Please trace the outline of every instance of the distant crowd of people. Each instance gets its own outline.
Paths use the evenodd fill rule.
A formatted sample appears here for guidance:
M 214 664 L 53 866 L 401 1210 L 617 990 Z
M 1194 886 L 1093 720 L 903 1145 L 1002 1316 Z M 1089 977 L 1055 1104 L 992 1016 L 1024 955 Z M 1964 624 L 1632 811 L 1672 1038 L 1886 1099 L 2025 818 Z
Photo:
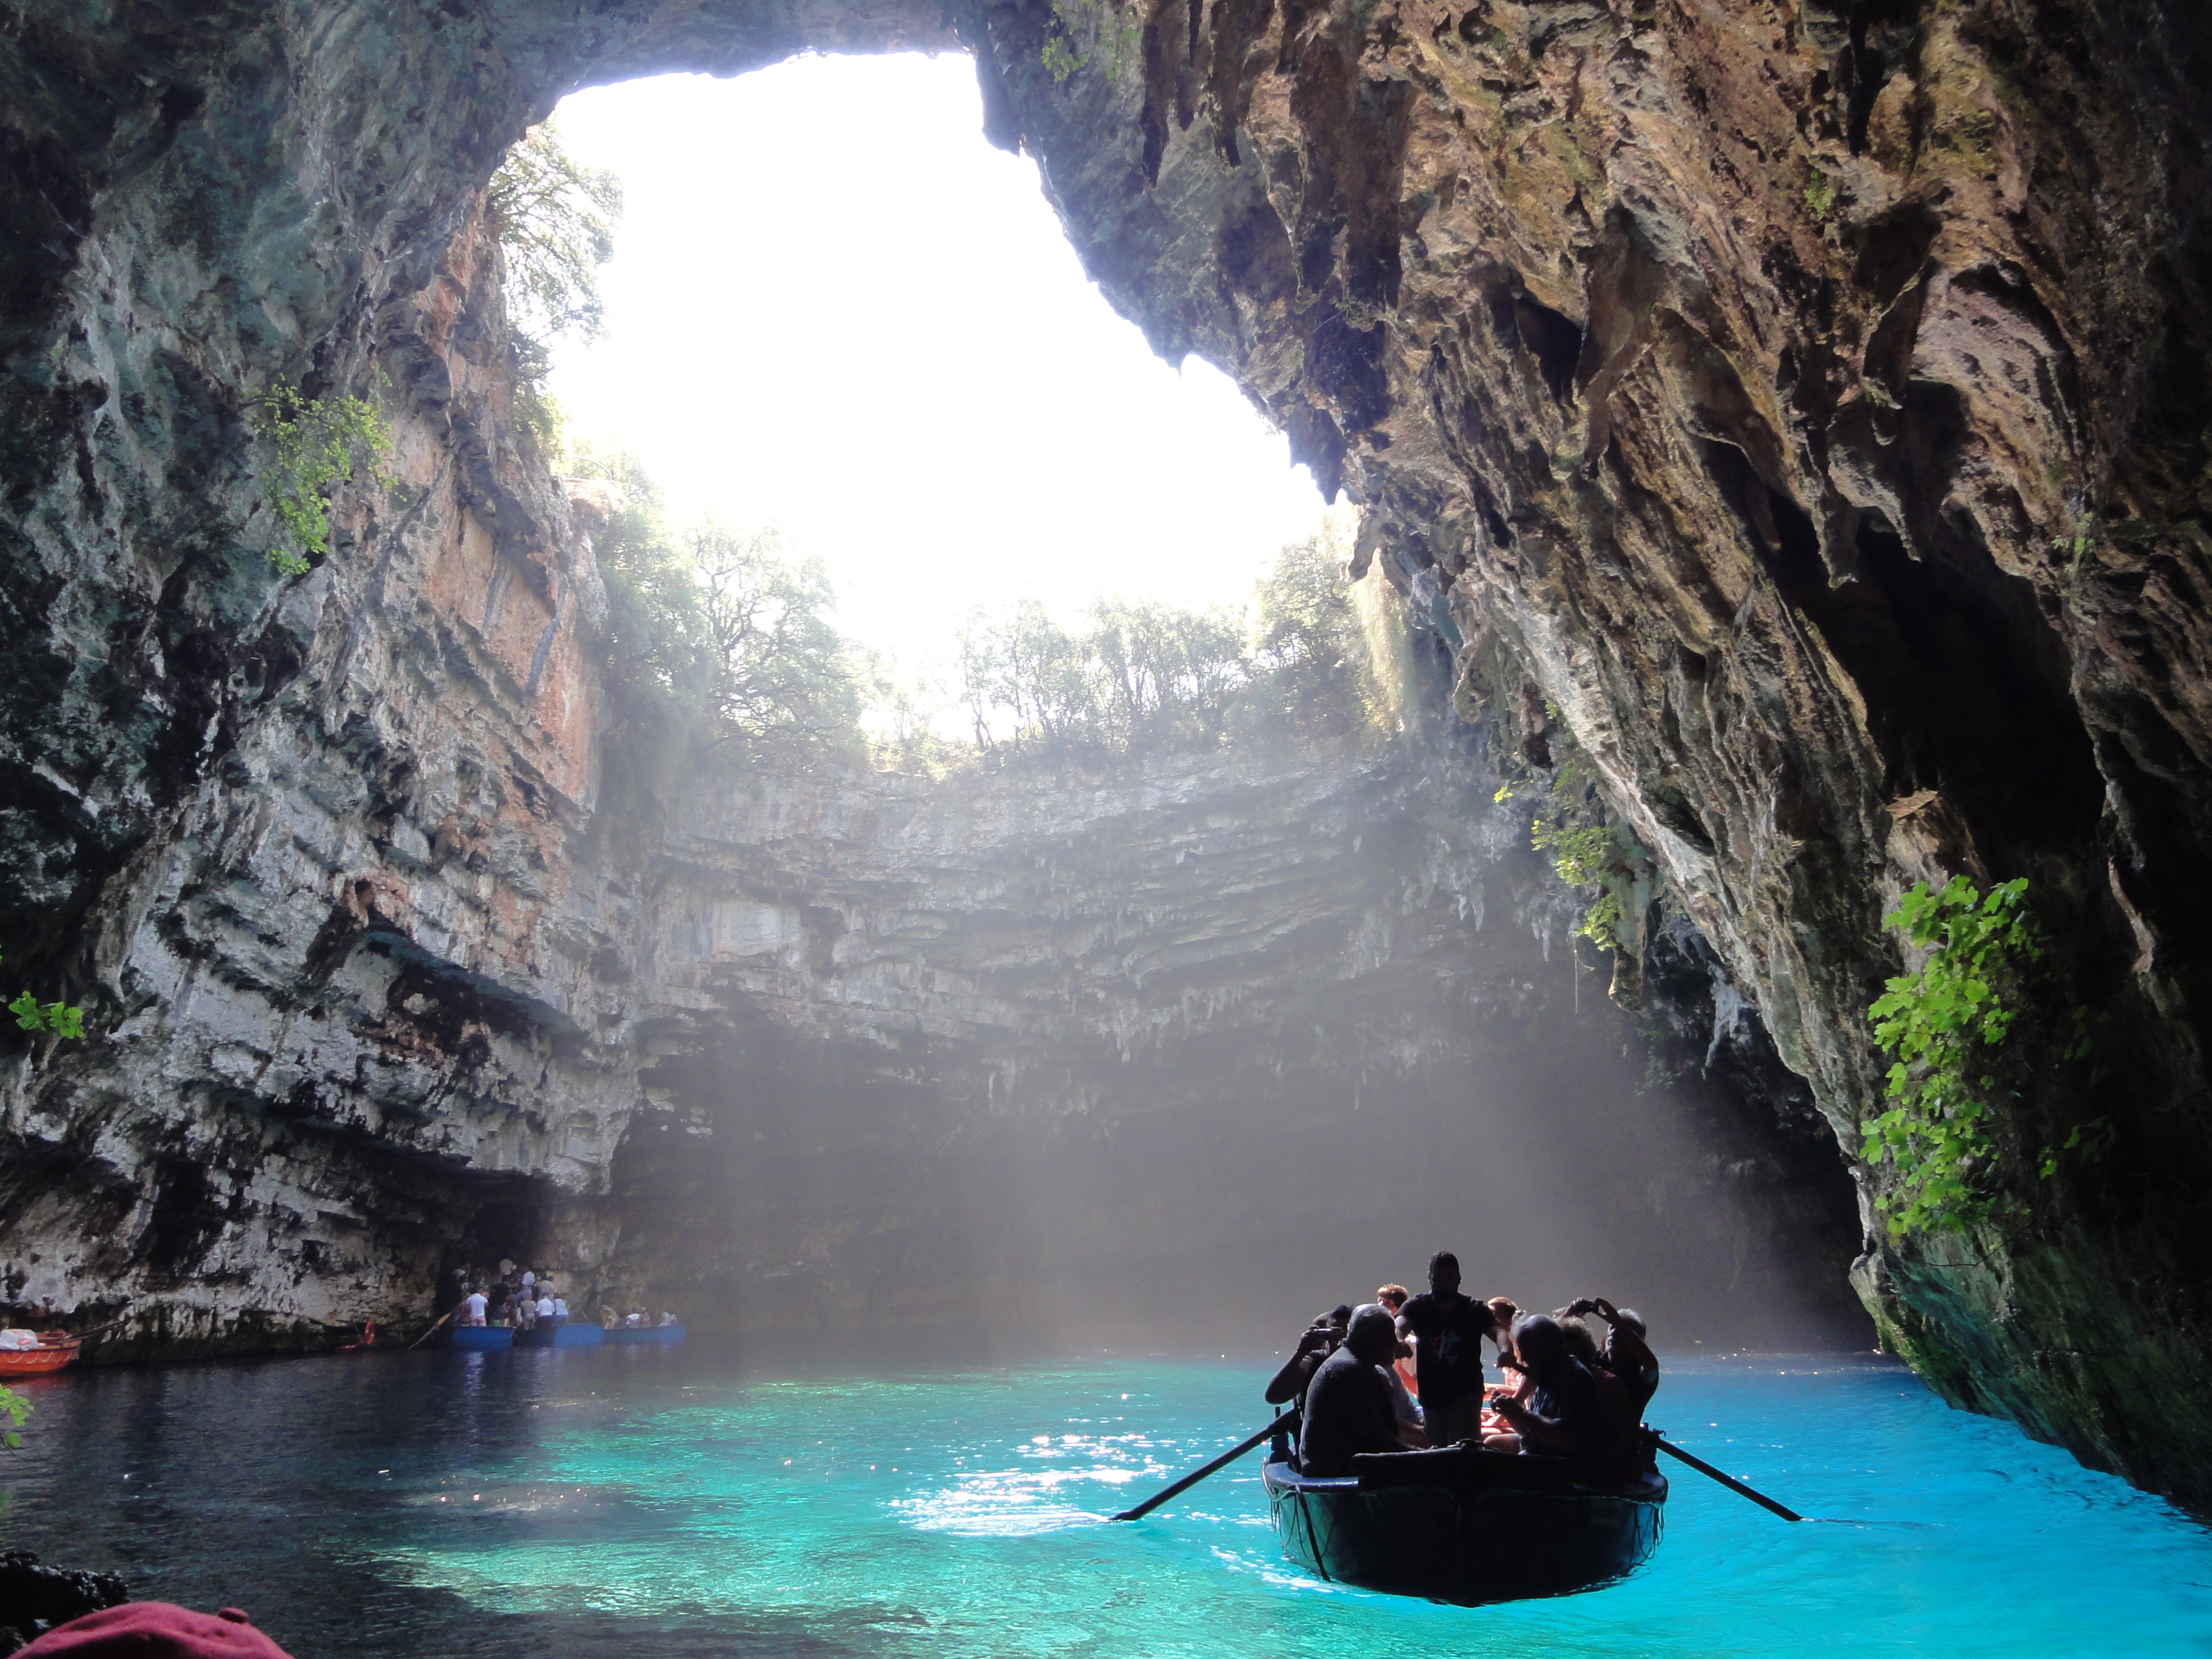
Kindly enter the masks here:
M 455 1268 L 453 1276 L 459 1291 L 454 1311 L 454 1323 L 465 1326 L 512 1325 L 519 1331 L 564 1322 L 568 1317 L 568 1304 L 559 1294 L 553 1279 L 502 1258 L 495 1272 L 486 1275 L 470 1264 Z
M 568 1304 L 560 1295 L 552 1278 L 502 1258 L 495 1272 L 485 1273 L 469 1264 L 454 1269 L 452 1277 L 456 1291 L 453 1316 L 455 1324 L 465 1326 L 512 1326 L 520 1332 L 564 1323 L 569 1319 Z M 599 1322 L 605 1330 L 647 1328 L 655 1324 L 650 1314 L 641 1309 L 623 1315 L 611 1306 L 601 1307 Z M 680 1323 L 675 1313 L 664 1311 L 656 1324 L 664 1328 Z
M 1652 1455 L 1639 1425 L 1660 1378 L 1641 1317 L 1601 1298 L 1584 1298 L 1551 1314 L 1525 1313 L 1508 1297 L 1480 1300 L 1463 1294 L 1457 1256 L 1446 1250 L 1431 1258 L 1429 1291 L 1411 1297 L 1401 1285 L 1383 1285 L 1367 1305 L 1341 1304 L 1312 1322 L 1266 1392 L 1271 1406 L 1300 1402 L 1298 1467 L 1310 1476 L 1347 1476 L 1355 1454 L 1456 1446 L 1569 1460 L 1578 1478 L 1605 1486 L 1633 1480 Z M 1481 1343 L 1491 1341 L 1504 1383 L 1486 1382 Z M 1593 1315 L 1607 1327 L 1601 1345 L 1586 1320 Z

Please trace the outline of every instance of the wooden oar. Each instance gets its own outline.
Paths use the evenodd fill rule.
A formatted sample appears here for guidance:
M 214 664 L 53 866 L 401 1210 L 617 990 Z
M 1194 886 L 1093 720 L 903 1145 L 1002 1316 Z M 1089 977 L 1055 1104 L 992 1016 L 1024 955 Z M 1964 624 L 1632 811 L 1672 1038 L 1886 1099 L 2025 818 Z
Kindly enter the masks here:
M 1802 1522 L 1805 1517 L 1711 1465 L 1664 1440 L 1654 1436 L 1658 1448 L 1741 1496 L 1750 1499 L 1785 1521 Z
M 456 1309 L 448 1310 L 445 1315 L 441 1315 L 436 1322 L 410 1345 L 405 1352 L 410 1352 L 423 1342 L 452 1316 Z
M 1133 1521 L 1145 1516 L 1247 1453 L 1273 1435 L 1297 1423 L 1297 1413 L 1295 1408 L 1285 1413 L 1228 1451 L 1142 1503 L 1110 1518 L 1116 1522 Z

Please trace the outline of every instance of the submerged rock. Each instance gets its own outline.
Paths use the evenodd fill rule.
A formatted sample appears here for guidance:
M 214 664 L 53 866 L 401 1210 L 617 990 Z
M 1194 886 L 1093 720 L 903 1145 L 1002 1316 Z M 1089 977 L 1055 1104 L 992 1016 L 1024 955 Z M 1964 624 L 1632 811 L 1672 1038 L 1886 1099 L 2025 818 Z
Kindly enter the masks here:
M 571 86 L 664 69 L 731 72 L 811 48 L 964 46 L 978 56 L 991 136 L 1030 152 L 1091 274 L 1168 356 L 1196 349 L 1237 375 L 1322 477 L 1369 505 L 1361 560 L 1380 560 L 1416 629 L 1471 671 L 1455 701 L 1520 727 L 1522 755 L 1549 767 L 1548 702 L 1652 860 L 1668 897 L 1632 927 L 1645 993 L 1709 948 L 1708 1038 L 1752 1027 L 1849 1148 L 1881 1097 L 1867 1006 L 1901 960 L 1883 910 L 1913 880 L 2029 878 L 2054 940 L 2058 1002 L 2095 1009 L 2108 1035 L 2096 1080 L 2034 1079 L 2000 1115 L 2027 1149 L 2101 1116 L 2117 1136 L 2103 1160 L 2006 1176 L 2014 1217 L 1961 1234 L 1889 1238 L 1869 1207 L 1855 1280 L 1893 1338 L 1940 1389 L 2160 1489 L 2212 1502 L 2203 948 L 2212 834 L 2203 534 L 2207 21 L 2134 0 L 2063 0 L 2036 8 L 1516 5 L 1264 8 L 1175 0 L 1082 49 L 1064 81 L 1046 63 L 1064 8 L 834 4 L 396 11 L 328 1 L 274 17 L 44 8 L 0 43 L 9 243 L 0 252 L 7 961 L 93 1010 L 82 1050 L 20 1049 L 8 1078 L 0 1213 L 13 1296 L 137 1297 L 127 1352 L 292 1340 L 425 1283 L 462 1217 L 549 1212 L 562 1193 L 620 1246 L 604 1196 L 659 1104 L 653 1042 L 702 1054 L 744 1025 L 888 1066 L 896 1047 L 833 986 L 845 956 L 883 1006 L 929 953 L 876 948 L 834 871 L 797 865 L 780 898 L 748 890 L 693 968 L 663 926 L 664 812 L 712 888 L 775 826 L 698 835 L 703 805 L 625 784 L 589 651 L 599 599 L 589 551 L 509 420 L 502 333 L 472 216 L 500 149 Z M 246 407 L 274 379 L 361 388 L 373 363 L 392 376 L 399 486 L 347 504 L 332 557 L 296 583 L 268 572 Z M 964 943 L 960 995 L 902 1006 L 1013 1008 Z M 1077 1018 L 1096 952 L 1047 961 Z M 1517 671 L 1510 708 L 1486 692 L 1480 662 Z

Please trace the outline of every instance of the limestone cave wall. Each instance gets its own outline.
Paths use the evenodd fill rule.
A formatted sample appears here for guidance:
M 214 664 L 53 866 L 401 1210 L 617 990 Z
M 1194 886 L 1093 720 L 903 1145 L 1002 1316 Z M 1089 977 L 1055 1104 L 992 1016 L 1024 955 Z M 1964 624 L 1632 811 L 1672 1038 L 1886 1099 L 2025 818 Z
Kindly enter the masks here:
M 1168 355 L 1197 350 L 1234 373 L 1317 471 L 1368 505 L 1361 560 L 1380 559 L 1414 628 L 1466 665 L 1468 702 L 1509 664 L 1520 709 L 1556 708 L 1665 879 L 1633 945 L 1647 984 L 1711 956 L 1711 1018 L 1751 1011 L 1848 1146 L 1881 1077 L 1863 1010 L 1901 956 L 1881 915 L 1913 879 L 2030 877 L 2064 994 L 2104 1022 L 2102 1076 L 2029 1087 L 2007 1111 L 2024 1145 L 2102 1115 L 2114 1148 L 2021 1188 L 2002 1226 L 1899 1241 L 1865 1218 L 1856 1283 L 1889 1334 L 1946 1394 L 2196 1502 L 2212 1493 L 2203 1069 L 2207 719 L 2203 15 L 2157 0 L 1413 2 L 1162 0 L 1133 11 L 1028 4 L 307 3 L 172 8 L 120 0 L 23 13 L 0 40 L 0 428 L 8 967 L 88 1002 L 100 1035 L 82 1054 L 20 1053 L 9 1080 L 5 1213 L 101 1218 L 82 1237 L 183 1265 L 160 1304 L 205 1336 L 227 1327 L 208 1269 L 234 1241 L 260 1179 L 282 1186 L 302 1287 L 424 1270 L 431 1237 L 402 1248 L 356 1218 L 385 1204 L 443 1214 L 462 1176 L 592 1188 L 620 1155 L 650 872 L 601 799 L 604 720 L 587 662 L 594 589 L 582 538 L 506 420 L 495 304 L 475 281 L 475 195 L 507 142 L 574 86 L 662 69 L 740 70 L 806 49 L 963 46 L 977 57 L 991 137 L 1030 151 L 1091 273 Z M 381 369 L 400 436 L 399 488 L 350 502 L 332 557 L 296 583 L 266 571 L 247 407 L 276 378 L 359 391 Z M 1072 29 L 1083 67 L 1056 81 L 1042 50 Z

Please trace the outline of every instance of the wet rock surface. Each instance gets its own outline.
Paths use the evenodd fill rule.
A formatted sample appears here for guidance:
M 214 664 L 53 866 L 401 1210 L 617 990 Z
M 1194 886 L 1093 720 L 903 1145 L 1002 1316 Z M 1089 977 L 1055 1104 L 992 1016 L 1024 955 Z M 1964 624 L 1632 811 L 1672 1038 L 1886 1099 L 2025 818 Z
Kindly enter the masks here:
M 11 1550 L 0 1558 L 0 1654 L 12 1653 L 54 1626 L 106 1607 L 119 1605 L 130 1598 L 125 1582 L 115 1575 L 58 1568 L 43 1564 L 34 1553 Z
M 2203 19 L 2147 0 L 2016 6 L 1163 5 L 1062 84 L 1043 67 L 1051 8 L 533 6 L 468 9 L 46 8 L 0 41 L 0 204 L 16 234 L 0 252 L 7 965 L 90 1008 L 99 1036 L 80 1053 L 20 1052 L 9 1076 L 1 1200 L 13 1295 L 131 1293 L 155 1312 L 130 1338 L 176 1347 L 282 1341 L 419 1282 L 489 1192 L 532 1214 L 620 1187 L 647 1032 L 706 1052 L 717 1007 L 836 1041 L 872 1077 L 878 1045 L 842 997 L 657 969 L 653 793 L 607 797 L 605 714 L 589 664 L 593 575 L 566 508 L 514 437 L 470 216 L 501 146 L 570 87 L 659 69 L 738 70 L 812 47 L 965 45 L 979 56 L 991 136 L 1030 149 L 1091 274 L 1170 356 L 1196 349 L 1235 373 L 1317 470 L 1371 507 L 1364 542 L 1438 650 L 1520 669 L 1530 706 L 1555 706 L 1672 893 L 1635 931 L 1644 982 L 1675 981 L 1705 941 L 1729 991 L 1681 986 L 1675 1050 L 1752 1010 L 1773 1047 L 1736 1062 L 1854 1141 L 1881 1077 L 1863 1010 L 1900 959 L 1882 911 L 1914 879 L 2031 878 L 2068 1000 L 2100 1012 L 2110 1061 L 2094 1085 L 2033 1085 L 2006 1110 L 2024 1145 L 2101 1114 L 2119 1135 L 2106 1159 L 2023 1188 L 2018 1218 L 1966 1236 L 1892 1242 L 1866 1217 L 1857 1284 L 1893 1339 L 1946 1393 L 2194 1502 L 2212 1496 L 2203 1062 L 2207 768 Z M 350 505 L 332 558 L 296 584 L 266 571 L 246 407 L 275 377 L 359 389 L 390 374 L 401 486 Z M 646 1098 L 683 1097 L 675 1054 L 646 1067 Z M 796 951 L 824 945 L 795 886 Z

